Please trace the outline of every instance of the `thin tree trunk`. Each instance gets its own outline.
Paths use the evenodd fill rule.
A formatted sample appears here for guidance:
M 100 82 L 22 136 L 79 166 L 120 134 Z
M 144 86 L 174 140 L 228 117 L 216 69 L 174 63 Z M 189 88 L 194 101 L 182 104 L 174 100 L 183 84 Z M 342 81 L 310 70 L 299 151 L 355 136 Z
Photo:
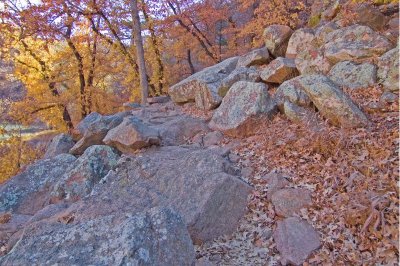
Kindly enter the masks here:
M 187 59 L 190 69 L 192 76 L 195 72 L 195 69 L 192 62 L 191 55 L 191 51 L 189 48 L 187 51 Z
M 145 62 L 143 42 L 141 34 L 140 20 L 138 8 L 137 4 L 137 0 L 130 0 L 132 17 L 133 26 L 133 32 L 136 49 L 137 58 L 138 62 L 140 79 L 141 92 L 142 100 L 142 104 L 145 105 L 147 104 L 148 90 L 148 82 L 146 72 L 146 67 Z

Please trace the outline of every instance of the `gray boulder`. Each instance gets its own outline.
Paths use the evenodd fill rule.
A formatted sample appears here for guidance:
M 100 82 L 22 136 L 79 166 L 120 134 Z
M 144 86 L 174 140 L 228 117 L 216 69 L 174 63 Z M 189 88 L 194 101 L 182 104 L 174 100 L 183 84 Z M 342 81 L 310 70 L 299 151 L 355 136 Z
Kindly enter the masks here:
M 291 264 L 298 265 L 302 265 L 312 252 L 318 249 L 321 245 L 318 234 L 311 225 L 310 226 L 307 222 L 296 217 L 291 217 L 277 222 L 277 226 L 274 232 L 273 236 L 281 256 L 281 263 L 284 265 Z
M 267 85 L 260 83 L 255 83 L 251 82 L 239 81 L 232 86 L 223 100 L 219 108 L 214 113 L 209 125 L 210 129 L 221 131 L 229 135 L 247 135 L 253 133 L 255 129 L 255 122 L 254 118 L 258 115 L 264 114 L 269 116 L 274 113 L 276 105 L 267 92 Z
M 304 107 L 309 107 L 313 104 L 311 100 L 308 96 L 302 89 L 300 83 L 299 85 L 299 81 L 302 77 L 298 77 L 293 79 L 283 82 L 278 88 L 275 95 L 275 102 L 277 103 L 278 107 L 281 112 L 284 112 L 284 103 L 287 101 L 296 105 Z
M 274 206 L 276 214 L 280 216 L 287 217 L 293 216 L 299 213 L 301 209 L 311 205 L 312 202 L 310 193 L 307 189 L 293 188 L 289 188 L 285 189 L 281 189 L 272 194 L 271 201 Z
M 296 67 L 295 62 L 293 59 L 289 59 L 281 57 L 278 57 L 265 67 L 261 70 L 261 74 L 260 75 L 262 80 L 266 82 L 273 83 L 279 83 L 279 84 L 285 81 L 293 78 L 299 74 L 299 73 Z
M 271 25 L 266 28 L 263 33 L 263 37 L 265 41 L 266 48 L 268 49 L 270 53 L 276 57 L 283 56 L 285 56 L 286 51 L 288 43 L 289 40 L 293 32 L 293 31 L 290 27 L 283 25 Z
M 81 121 L 77 127 L 78 131 L 84 136 L 71 148 L 70 153 L 75 155 L 79 155 L 83 153 L 87 148 L 93 145 L 102 145 L 104 144 L 103 140 L 109 130 L 115 127 L 120 124 L 125 116 L 129 115 L 128 111 L 111 115 L 105 116 L 95 113 L 90 114 L 86 118 Z
M 298 29 L 292 34 L 288 42 L 288 46 L 286 52 L 286 58 L 293 59 L 295 59 L 298 53 L 308 48 L 312 43 L 315 37 L 314 32 L 312 29 Z
M 71 169 L 61 176 L 51 192 L 51 202 L 54 203 L 64 199 L 71 201 L 76 201 L 87 195 L 89 195 L 94 186 L 117 164 L 119 157 L 112 149 L 111 147 L 99 145 L 95 145 L 90 147 L 71 165 Z
M 383 55 L 378 59 L 378 77 L 379 81 L 383 86 L 386 91 L 390 91 L 392 92 L 399 91 L 399 50 L 397 46 L 396 48 L 389 51 Z
M 295 59 L 295 63 L 298 70 L 302 75 L 311 74 L 327 74 L 331 68 L 332 64 L 325 55 L 323 50 L 320 47 L 311 45 L 312 46 L 307 46 L 307 48 L 303 50 L 298 53 Z
M 256 49 L 240 57 L 237 64 L 237 68 L 244 67 L 248 67 L 258 65 L 264 65 L 269 63 L 270 59 L 269 53 L 267 48 L 263 47 L 263 48 Z
M 75 143 L 71 136 L 63 133 L 54 137 L 51 141 L 47 147 L 46 152 L 44 156 L 44 158 L 52 158 L 60 154 L 64 153 L 68 153 L 71 148 L 75 145 Z
M 176 213 L 168 209 L 152 209 L 143 213 L 101 217 L 92 220 L 79 223 L 62 223 L 55 221 L 43 221 L 31 224 L 24 231 L 23 235 L 11 252 L 0 259 L 0 264 L 5 265 L 172 265 L 194 265 L 195 257 L 194 248 L 184 223 Z
M 218 93 L 221 97 L 224 97 L 232 86 L 234 84 L 239 81 L 259 82 L 261 81 L 260 74 L 260 73 L 256 68 L 252 67 L 249 68 L 245 67 L 240 67 L 236 69 L 231 73 L 231 74 L 224 79 L 223 78 L 222 83 Z
M 298 79 L 298 83 L 303 91 L 305 92 L 322 115 L 330 121 L 334 125 L 346 127 L 358 127 L 367 126 L 369 122 L 366 116 L 340 88 L 335 83 L 325 76 L 321 75 L 312 75 L 308 76 L 302 76 Z
M 285 101 L 283 107 L 283 112 L 289 120 L 290 120 L 295 123 L 304 124 L 306 124 L 310 126 L 316 126 L 318 121 L 316 115 L 316 113 L 310 108 L 299 106 L 289 101 Z
M 172 146 L 151 149 L 137 156 L 129 157 L 122 157 L 115 170 L 110 172 L 94 189 L 89 197 L 71 206 L 69 213 L 74 214 L 76 221 L 90 220 L 96 217 L 121 213 L 134 213 L 158 206 L 169 206 L 181 214 L 188 228 L 193 241 L 197 243 L 210 240 L 222 235 L 231 233 L 236 229 L 239 219 L 246 213 L 247 197 L 251 188 L 236 176 L 236 171 L 228 160 L 215 150 L 188 148 Z
M 48 204 L 48 195 L 51 189 L 59 179 L 59 177 L 67 171 L 76 159 L 74 156 L 67 154 L 62 154 L 53 158 L 41 160 L 31 165 L 19 175 L 13 177 L 0 186 L 0 212 L 12 211 L 22 214 L 33 214 Z
M 160 140 L 158 130 L 157 130 L 135 117 L 125 117 L 122 123 L 117 126 L 109 131 L 103 140 L 104 143 L 115 148 L 124 153 L 135 152 L 133 151 L 154 145 L 160 145 Z
M 333 81 L 340 86 L 347 87 L 353 89 L 361 89 L 369 87 L 375 84 L 377 79 L 377 69 L 375 65 L 368 63 L 358 64 L 348 61 L 344 61 L 336 64 L 329 72 L 328 77 Z
M 199 72 L 185 79 L 171 87 L 170 87 L 168 92 L 173 102 L 180 104 L 190 102 L 196 102 L 196 106 L 201 109 L 208 110 L 213 109 L 219 105 L 222 99 L 218 94 L 219 89 L 222 81 L 225 78 L 235 69 L 238 62 L 239 57 L 237 57 L 227 59 L 216 65 L 206 68 Z

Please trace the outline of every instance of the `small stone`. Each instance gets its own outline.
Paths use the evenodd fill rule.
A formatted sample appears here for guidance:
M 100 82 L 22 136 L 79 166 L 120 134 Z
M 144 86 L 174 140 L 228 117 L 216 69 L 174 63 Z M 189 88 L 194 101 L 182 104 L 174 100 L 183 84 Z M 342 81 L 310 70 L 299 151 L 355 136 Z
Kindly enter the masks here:
M 283 174 L 273 171 L 261 178 L 267 182 L 268 186 L 267 196 L 268 200 L 271 200 L 272 195 L 277 191 L 283 188 L 289 184 L 290 182 Z
M 207 133 L 203 138 L 203 145 L 206 147 L 214 145 L 217 145 L 223 138 L 223 134 L 221 132 L 217 131 L 212 131 L 214 132 Z
M 312 204 L 310 192 L 306 189 L 297 189 L 289 188 L 287 189 L 281 189 L 272 194 L 271 199 L 272 203 L 274 206 L 276 214 L 283 217 L 289 217 L 293 215 L 298 213 L 301 209 L 308 206 Z

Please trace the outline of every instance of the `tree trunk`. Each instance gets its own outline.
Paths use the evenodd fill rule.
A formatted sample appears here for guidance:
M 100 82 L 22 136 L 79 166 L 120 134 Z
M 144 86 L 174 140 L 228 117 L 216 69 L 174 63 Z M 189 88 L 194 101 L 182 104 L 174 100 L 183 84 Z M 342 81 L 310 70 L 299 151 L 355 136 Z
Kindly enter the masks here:
M 191 55 L 191 50 L 189 49 L 187 49 L 187 60 L 190 68 L 191 74 L 192 76 L 195 72 L 195 70 L 194 66 L 192 62 Z
M 146 71 L 143 43 L 141 33 L 140 21 L 138 8 L 137 4 L 137 0 L 131 0 L 130 2 L 131 6 L 133 33 L 136 49 L 137 58 L 138 62 L 140 79 L 141 92 L 142 100 L 142 104 L 147 105 L 148 89 L 148 83 Z

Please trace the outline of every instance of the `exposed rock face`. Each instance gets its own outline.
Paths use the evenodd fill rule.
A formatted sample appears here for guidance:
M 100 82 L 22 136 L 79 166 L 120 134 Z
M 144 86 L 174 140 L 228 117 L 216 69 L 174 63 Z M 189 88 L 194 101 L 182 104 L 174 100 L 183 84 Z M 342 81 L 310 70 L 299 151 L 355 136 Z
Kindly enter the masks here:
M 261 65 L 268 64 L 270 60 L 268 49 L 264 47 L 264 48 L 257 49 L 252 51 L 247 54 L 240 57 L 237 64 L 237 68 L 242 67 L 248 67 L 256 65 Z
M 247 196 L 251 188 L 236 176 L 232 175 L 235 171 L 228 159 L 224 157 L 216 150 L 200 149 L 177 147 L 162 147 L 157 149 L 150 150 L 138 156 L 130 157 L 123 157 L 117 166 L 115 171 L 111 171 L 93 191 L 92 196 L 72 206 L 69 212 L 74 214 L 76 221 L 90 220 L 96 217 L 120 213 L 133 213 L 157 206 L 169 206 L 182 215 L 192 238 L 196 243 L 213 239 L 221 235 L 230 233 L 236 228 L 238 221 L 245 213 L 247 204 Z
M 286 51 L 289 39 L 294 31 L 289 27 L 284 25 L 271 25 L 264 30 L 263 37 L 265 41 L 266 48 L 268 49 L 270 53 L 276 57 L 283 56 L 285 56 Z
M 286 81 L 279 86 L 275 95 L 275 100 L 281 112 L 283 112 L 284 106 L 285 101 L 288 101 L 299 106 L 307 107 L 312 105 L 312 101 L 311 100 L 305 92 L 301 89 L 301 84 L 300 86 L 299 81 L 302 77 L 298 77 L 293 79 Z
M 247 135 L 253 133 L 255 129 L 255 125 L 253 119 L 256 116 L 260 114 L 272 115 L 275 109 L 275 103 L 270 97 L 267 91 L 267 86 L 261 83 L 256 83 L 241 81 L 239 81 L 232 86 L 223 100 L 220 107 L 215 112 L 209 125 L 211 129 L 222 131 L 229 135 Z
M 277 191 L 272 195 L 271 200 L 274 206 L 276 214 L 280 216 L 287 217 L 293 216 L 294 214 L 299 213 L 300 209 L 309 206 L 312 202 L 311 198 L 310 193 L 307 189 L 297 189 L 289 188 L 287 189 L 282 189 Z
M 295 59 L 298 53 L 308 48 L 312 43 L 315 37 L 314 35 L 314 31 L 311 29 L 299 29 L 295 31 L 294 31 L 289 40 L 287 49 L 286 54 L 286 58 L 293 59 Z
M 321 244 L 319 238 L 318 234 L 311 225 L 297 217 L 291 217 L 277 222 L 277 227 L 274 232 L 274 239 L 276 243 L 278 251 L 280 252 L 282 258 L 280 262 L 284 265 L 291 264 L 298 265 L 302 265 L 305 260 L 310 256 L 313 251 L 319 248 Z
M 108 145 L 116 148 L 123 153 L 127 153 L 153 145 L 160 145 L 160 140 L 158 130 L 144 123 L 139 119 L 135 117 L 125 117 L 122 123 L 116 127 L 110 130 L 103 140 L 104 143 Z
M 168 209 L 152 209 L 144 213 L 127 214 L 120 216 L 107 216 L 80 223 L 62 223 L 55 221 L 44 221 L 32 224 L 24 230 L 23 236 L 11 253 L 0 259 L 1 265 L 52 265 L 56 264 L 69 265 L 193 265 L 195 258 L 194 249 L 182 219 L 174 212 Z
M 64 153 L 68 153 L 71 148 L 75 145 L 75 143 L 71 136 L 63 133 L 54 137 L 48 146 L 46 152 L 44 156 L 44 158 L 52 158 L 60 154 Z
M 240 67 L 236 69 L 230 74 L 230 75 L 223 80 L 220 88 L 218 92 L 218 94 L 222 97 L 224 97 L 232 86 L 235 83 L 239 81 L 244 81 L 257 82 L 261 81 L 260 75 L 259 71 L 255 68 L 251 67 L 250 68 L 244 67 Z
M 320 113 L 332 123 L 339 126 L 348 127 L 359 127 L 368 125 L 368 120 L 364 113 L 357 107 L 347 95 L 328 78 L 322 75 L 311 75 L 309 76 L 301 76 L 298 80 L 301 87 L 318 109 Z
M 377 69 L 375 65 L 368 63 L 358 64 L 348 61 L 344 61 L 335 65 L 330 71 L 328 75 L 330 79 L 340 86 L 347 87 L 353 89 L 360 89 L 369 87 L 376 83 Z
M 100 145 L 104 144 L 103 141 L 104 138 L 110 129 L 114 128 L 122 122 L 124 117 L 129 114 L 125 112 L 107 116 L 103 116 L 97 113 L 93 113 L 89 115 L 78 124 L 77 128 L 83 136 L 75 145 L 71 148 L 70 153 L 75 155 L 79 155 L 83 153 L 87 148 L 93 145 Z
M 358 62 L 364 60 L 380 56 L 392 48 L 391 44 L 385 37 L 381 36 L 368 27 L 359 25 L 354 25 L 336 30 L 328 34 L 326 38 L 327 43 L 324 45 L 325 55 L 332 63 L 335 63 L 346 60 Z
M 28 167 L 25 171 L 9 180 L 0 186 L 0 212 L 12 211 L 22 214 L 33 214 L 45 206 L 48 202 L 49 188 L 57 182 L 60 176 L 65 173 L 76 159 L 74 156 L 67 154 L 62 154 L 50 159 L 45 159 L 37 162 Z
M 59 200 L 65 199 L 69 201 L 76 201 L 89 194 L 93 188 L 117 163 L 119 157 L 109 146 L 95 145 L 88 148 L 81 157 L 80 157 L 71 165 L 71 170 L 66 172 L 60 179 L 55 186 L 51 194 L 52 200 L 56 202 Z
M 206 68 L 169 88 L 169 94 L 173 102 L 178 103 L 183 103 L 195 101 L 197 106 L 202 109 L 207 110 L 213 109 L 219 105 L 222 99 L 218 94 L 219 89 L 221 85 L 221 81 L 225 78 L 235 69 L 238 62 L 239 57 L 237 57 L 227 59 L 216 65 Z
M 273 61 L 261 70 L 261 79 L 266 82 L 273 83 L 281 83 L 292 78 L 293 78 L 299 74 L 296 67 L 294 60 L 281 57 L 279 57 Z
M 385 90 L 394 92 L 399 90 L 399 50 L 397 46 L 396 48 L 389 51 L 380 57 L 378 61 L 378 77 L 379 81 L 383 86 Z

